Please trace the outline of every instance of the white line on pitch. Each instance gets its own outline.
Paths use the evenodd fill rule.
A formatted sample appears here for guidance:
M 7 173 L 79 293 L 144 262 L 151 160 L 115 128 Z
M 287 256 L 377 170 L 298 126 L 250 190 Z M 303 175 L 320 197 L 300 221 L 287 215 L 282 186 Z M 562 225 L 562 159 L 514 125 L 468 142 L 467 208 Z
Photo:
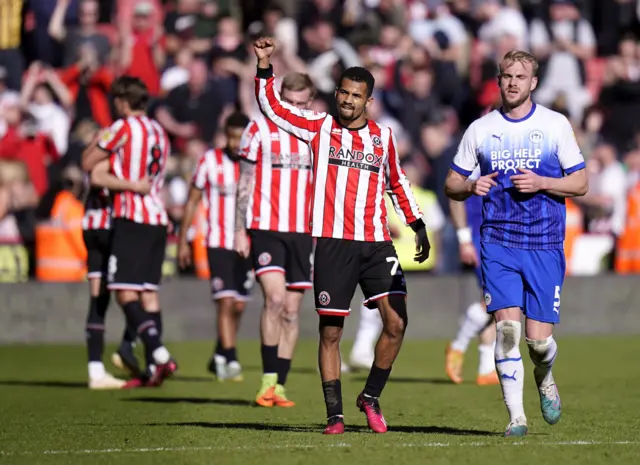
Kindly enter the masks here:
M 138 453 L 165 452 L 179 452 L 253 450 L 300 449 L 345 448 L 355 447 L 347 443 L 337 443 L 335 444 L 299 444 L 251 446 L 228 446 L 158 447 L 123 449 L 119 448 L 74 450 L 55 450 L 10 452 L 0 451 L 0 456 L 23 456 L 46 455 L 92 455 Z M 640 441 L 582 441 L 541 442 L 526 442 L 522 441 L 514 442 L 505 441 L 500 443 L 492 442 L 446 443 L 437 442 L 385 444 L 385 447 L 428 448 L 466 447 L 541 446 L 583 446 L 606 445 L 639 445 Z

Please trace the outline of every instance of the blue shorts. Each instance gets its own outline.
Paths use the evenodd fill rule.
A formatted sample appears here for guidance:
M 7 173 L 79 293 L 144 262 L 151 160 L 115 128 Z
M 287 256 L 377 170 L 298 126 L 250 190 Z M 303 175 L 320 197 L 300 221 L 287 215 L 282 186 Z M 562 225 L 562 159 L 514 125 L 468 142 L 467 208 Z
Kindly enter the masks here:
M 510 307 L 520 307 L 527 318 L 537 321 L 557 324 L 560 320 L 560 298 L 565 272 L 565 257 L 562 249 L 546 250 L 534 250 L 511 248 L 491 243 L 481 243 L 481 262 L 484 285 L 483 290 L 488 313 Z

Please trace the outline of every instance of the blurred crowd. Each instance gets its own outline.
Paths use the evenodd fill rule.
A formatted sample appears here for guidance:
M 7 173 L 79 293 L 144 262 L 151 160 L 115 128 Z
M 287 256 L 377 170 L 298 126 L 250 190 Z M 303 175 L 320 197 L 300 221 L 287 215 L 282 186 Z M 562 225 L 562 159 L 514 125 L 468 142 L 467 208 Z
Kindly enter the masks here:
M 499 104 L 500 96 L 496 81 L 497 62 L 509 49 L 526 49 L 540 59 L 540 83 L 533 99 L 568 116 L 585 156 L 591 180 L 589 194 L 571 204 L 570 224 L 582 239 L 582 250 L 600 250 L 597 264 L 577 263 L 574 268 L 615 269 L 616 244 L 639 212 L 628 206 L 630 194 L 639 182 L 640 165 L 640 81 L 640 3 L 632 0 L 95 0 L 0 0 L 0 245 L 0 275 L 10 267 L 21 276 L 33 275 L 36 225 L 49 218 L 54 198 L 62 190 L 72 191 L 81 202 L 87 183 L 79 168 L 81 152 L 98 130 L 114 121 L 113 107 L 108 90 L 113 78 L 126 73 L 143 79 L 153 96 L 149 111 L 171 135 L 173 152 L 165 195 L 172 222 L 179 225 L 193 166 L 208 146 L 225 144 L 220 129 L 227 115 L 237 107 L 253 117 L 258 111 L 253 92 L 255 62 L 250 41 L 261 35 L 272 35 L 279 41 L 273 66 L 279 78 L 292 71 L 309 72 L 318 90 L 313 109 L 333 112 L 333 92 L 341 69 L 356 65 L 368 67 L 376 78 L 375 100 L 369 116 L 391 127 L 397 136 L 403 163 L 413 183 L 433 193 L 437 255 L 433 273 L 450 273 L 460 270 L 455 230 L 449 218 L 449 204 L 443 193 L 444 180 L 464 128 L 474 119 Z

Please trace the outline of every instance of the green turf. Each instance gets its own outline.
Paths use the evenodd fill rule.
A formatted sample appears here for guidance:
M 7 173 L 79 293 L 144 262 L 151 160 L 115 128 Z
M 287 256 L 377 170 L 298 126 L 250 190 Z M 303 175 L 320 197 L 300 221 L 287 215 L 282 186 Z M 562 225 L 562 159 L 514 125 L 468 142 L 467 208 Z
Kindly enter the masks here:
M 251 342 L 243 343 L 238 352 L 246 368 L 244 383 L 217 384 L 204 369 L 212 345 L 208 343 L 168 344 L 181 366 L 180 374 L 161 388 L 126 391 L 92 392 L 85 388 L 86 365 L 84 348 L 65 346 L 0 346 L 0 464 L 110 463 L 270 465 L 347 463 L 351 465 L 370 464 L 485 464 L 579 464 L 640 463 L 640 394 L 640 375 L 634 355 L 640 352 L 640 338 L 601 338 L 561 339 L 555 374 L 563 400 L 564 416 L 553 428 L 542 421 L 529 360 L 525 364 L 527 373 L 525 396 L 530 435 L 523 440 L 507 440 L 500 436 L 508 421 L 499 386 L 477 387 L 473 382 L 477 358 L 474 346 L 470 349 L 465 369 L 468 381 L 456 387 L 443 379 L 443 342 L 407 341 L 380 402 L 391 431 L 384 436 L 367 432 L 364 416 L 355 409 L 355 398 L 364 383 L 366 373 L 356 373 L 343 376 L 343 392 L 347 433 L 338 437 L 324 437 L 320 433 L 325 415 L 319 379 L 315 366 L 315 341 L 301 342 L 288 384 L 290 397 L 299 403 L 294 409 L 262 409 L 250 405 L 260 378 L 258 344 Z

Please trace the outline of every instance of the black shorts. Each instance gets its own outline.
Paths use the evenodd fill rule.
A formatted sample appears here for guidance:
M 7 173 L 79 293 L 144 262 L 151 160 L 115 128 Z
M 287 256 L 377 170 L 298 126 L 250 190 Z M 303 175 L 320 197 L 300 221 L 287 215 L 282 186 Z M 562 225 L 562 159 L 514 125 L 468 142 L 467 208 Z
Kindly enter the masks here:
M 106 274 L 108 261 L 110 253 L 110 239 L 111 231 L 107 229 L 90 229 L 88 230 L 83 230 L 83 237 L 87 253 L 87 262 L 88 278 L 100 278 Z
M 108 288 L 112 290 L 133 290 L 137 291 L 150 290 L 157 290 L 161 281 L 167 240 L 167 226 L 161 226 L 141 224 L 125 219 L 117 218 L 112 221 L 111 252 L 108 263 Z
M 254 283 L 254 275 L 250 259 L 241 257 L 236 251 L 221 248 L 208 248 L 208 257 L 211 280 L 212 299 L 215 300 L 228 297 L 232 297 L 238 300 L 248 300 Z
M 274 271 L 284 273 L 287 286 L 289 290 L 303 290 L 312 288 L 311 273 L 312 267 L 311 263 L 313 246 L 313 239 L 309 234 L 256 230 L 249 230 L 251 241 L 251 250 L 256 277 L 268 272 Z
M 375 301 L 391 294 L 407 295 L 405 278 L 392 242 L 365 242 L 328 238 L 318 238 L 314 256 L 314 298 L 317 312 L 322 315 L 347 316 L 350 312 L 350 304 L 359 283 L 365 298 L 363 304 L 371 309 L 376 307 Z

